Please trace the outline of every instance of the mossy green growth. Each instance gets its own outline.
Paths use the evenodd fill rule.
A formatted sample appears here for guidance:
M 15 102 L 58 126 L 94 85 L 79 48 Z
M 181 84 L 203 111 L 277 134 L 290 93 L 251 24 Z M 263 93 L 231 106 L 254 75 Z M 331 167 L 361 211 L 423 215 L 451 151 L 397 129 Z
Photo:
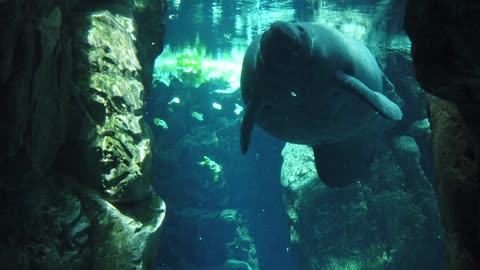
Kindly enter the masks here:
M 198 112 L 192 112 L 192 114 L 191 114 L 193 118 L 197 119 L 199 121 L 204 121 L 203 114 Z
M 326 263 L 323 269 L 328 270 L 336 270 L 340 269 L 345 270 L 375 270 L 384 269 L 391 264 L 393 259 L 390 253 L 394 253 L 396 251 L 392 250 L 387 254 L 386 248 L 382 244 L 378 245 L 374 245 L 367 247 L 361 251 L 356 251 L 357 255 L 352 256 L 340 257 L 333 257 L 327 258 Z
M 197 39 L 194 45 L 180 49 L 174 50 L 167 45 L 161 55 L 156 59 L 154 67 L 153 80 L 154 84 L 160 82 L 168 86 L 172 79 L 176 78 L 185 84 L 192 87 L 197 88 L 204 83 L 210 80 L 220 78 L 229 83 L 230 89 L 219 91 L 227 93 L 234 93 L 239 87 L 239 81 L 241 69 L 242 58 L 240 53 L 226 53 L 215 60 L 211 55 L 207 53 L 205 45 L 202 45 Z
M 153 121 L 156 126 L 159 126 L 163 128 L 164 129 L 168 129 L 168 127 L 167 123 L 163 120 L 159 118 L 154 118 Z
M 207 156 L 203 156 L 203 160 L 197 163 L 202 166 L 207 167 L 212 171 L 214 178 L 213 176 L 214 183 L 217 183 L 219 181 L 222 170 L 222 166 L 208 157 Z

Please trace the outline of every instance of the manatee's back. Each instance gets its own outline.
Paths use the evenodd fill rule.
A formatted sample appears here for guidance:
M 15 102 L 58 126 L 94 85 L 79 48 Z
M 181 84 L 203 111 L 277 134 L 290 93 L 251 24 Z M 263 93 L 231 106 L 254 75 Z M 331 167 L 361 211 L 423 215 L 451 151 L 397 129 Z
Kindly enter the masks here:
M 337 142 L 345 139 L 359 132 L 371 123 L 376 113 L 372 107 L 350 90 L 345 88 L 336 78 L 336 70 L 342 70 L 357 77 L 368 86 L 373 88 L 373 90 L 381 92 L 381 74 L 373 57 L 361 43 L 349 38 L 337 31 L 321 24 L 313 23 L 300 23 L 314 36 L 312 53 L 313 73 L 310 79 L 305 80 L 308 84 L 305 91 L 306 99 L 296 98 L 299 102 L 298 106 L 289 106 L 290 110 L 275 110 L 278 119 L 269 118 L 263 126 L 273 130 L 277 126 L 287 126 L 286 122 L 281 119 L 281 114 L 287 114 L 292 121 L 288 125 L 290 129 L 282 129 L 280 133 L 276 135 L 292 142 L 312 145 Z M 369 67 L 374 64 L 373 68 Z
M 244 102 L 248 104 L 251 100 L 255 91 L 255 86 L 257 79 L 256 70 L 256 58 L 257 50 L 259 46 L 259 37 L 258 37 L 252 41 L 248 47 L 244 55 L 242 66 L 241 75 L 241 91 Z
M 316 39 L 315 40 L 317 47 L 321 47 L 321 56 L 319 57 L 327 57 L 331 59 L 330 63 L 330 67 L 334 69 L 341 69 L 346 73 L 355 77 L 361 81 L 371 89 L 378 92 L 382 92 L 382 82 L 381 75 L 382 73 L 375 58 L 367 47 L 362 42 L 344 34 L 323 24 L 311 23 L 303 23 L 315 32 Z
M 349 37 L 345 37 L 345 39 L 349 40 L 348 44 L 349 54 L 356 57 L 357 60 L 354 65 L 354 76 L 363 82 L 367 86 L 372 90 L 381 93 L 383 92 L 382 76 L 382 72 L 375 58 L 369 49 L 363 43 L 359 41 Z

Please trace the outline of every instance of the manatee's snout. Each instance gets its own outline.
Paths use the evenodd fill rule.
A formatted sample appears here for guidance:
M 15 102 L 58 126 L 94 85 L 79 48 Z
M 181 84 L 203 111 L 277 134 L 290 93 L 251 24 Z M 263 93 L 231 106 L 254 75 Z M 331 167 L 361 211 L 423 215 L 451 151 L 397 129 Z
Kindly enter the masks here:
M 270 39 L 269 43 L 273 48 L 271 49 L 288 50 L 297 49 L 300 44 L 298 33 L 293 25 L 282 21 L 277 21 L 272 24 L 267 34 L 267 38 Z
M 293 62 L 301 49 L 302 42 L 298 30 L 295 25 L 286 22 L 278 21 L 272 24 L 269 30 L 264 33 L 261 40 L 261 56 L 264 63 L 271 67 L 275 67 L 284 70 L 288 70 L 294 67 L 294 63 Z

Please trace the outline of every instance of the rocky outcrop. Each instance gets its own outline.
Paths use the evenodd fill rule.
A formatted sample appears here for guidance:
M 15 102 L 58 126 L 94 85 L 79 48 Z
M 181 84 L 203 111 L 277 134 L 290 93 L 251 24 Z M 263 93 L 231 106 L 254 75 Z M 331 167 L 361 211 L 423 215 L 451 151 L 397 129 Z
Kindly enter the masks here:
M 397 165 L 397 158 L 393 151 L 386 150 L 379 156 L 362 181 L 342 189 L 332 189 L 327 187 L 319 180 L 315 170 L 312 150 L 307 146 L 287 144 L 282 153 L 284 160 L 282 171 L 282 182 L 286 207 L 290 220 L 292 250 L 299 255 L 301 269 L 442 269 L 442 262 L 438 260 L 442 253 L 442 234 L 436 213 L 431 206 L 434 201 L 432 190 L 427 180 Z M 419 168 L 418 160 L 413 159 L 402 163 L 410 162 L 412 167 Z M 418 182 L 418 186 L 410 187 L 408 182 Z M 404 151 L 406 156 L 411 151 Z
M 480 4 L 473 1 L 451 1 L 424 0 L 420 1 L 407 1 L 405 20 L 405 29 L 412 42 L 412 53 L 417 79 L 423 88 L 432 95 L 428 99 L 429 117 L 431 122 L 436 176 L 436 192 L 443 225 L 446 233 L 448 269 L 458 269 L 467 270 L 480 268 L 480 252 L 479 227 L 475 225 L 480 222 L 480 190 L 479 185 L 480 127 L 478 120 L 480 113 L 480 78 L 478 67 L 480 60 L 480 37 L 476 26 L 480 23 Z
M 76 24 L 84 27 L 78 27 L 73 41 L 76 61 L 75 70 L 76 91 L 73 98 L 79 103 L 75 111 L 70 112 L 75 118 L 75 123 L 80 123 L 85 127 L 84 132 L 71 132 L 72 145 L 79 145 L 79 150 L 83 153 L 78 168 L 78 174 L 86 172 L 83 178 L 90 180 L 92 186 L 100 184 L 99 188 L 110 201 L 132 201 L 139 200 L 148 195 L 151 178 L 151 154 L 150 145 L 151 139 L 142 120 L 142 112 L 144 89 L 140 75 L 142 67 L 136 55 L 135 40 L 135 26 L 132 18 L 102 10 L 81 17 Z M 71 149 L 66 149 L 64 161 L 70 163 L 74 160 L 69 160 Z
M 479 21 L 478 13 L 480 9 L 480 5 L 471 1 L 449 1 L 425 0 L 423 1 L 407 1 L 407 7 L 405 17 L 405 29 L 412 43 L 412 56 L 415 64 L 416 78 L 425 90 L 442 98 L 462 105 L 463 109 L 475 109 L 480 101 L 477 66 L 480 61 L 480 55 L 477 48 L 480 43 L 480 38 L 477 34 L 475 26 Z
M 165 205 L 151 187 L 151 134 L 142 119 L 144 88 L 151 83 L 141 79 L 149 77 L 155 54 L 160 53 L 163 45 L 162 26 L 153 32 L 146 29 L 137 32 L 136 18 L 144 26 L 149 19 L 142 18 L 158 11 L 160 17 L 164 15 L 165 5 L 163 1 L 113 1 L 99 5 L 89 1 L 0 1 L 0 20 L 3 24 L 1 31 L 0 76 L 2 126 L 0 158 L 2 208 L 2 238 L 1 269 L 152 269 L 159 232 L 165 214 Z M 138 46 L 139 40 L 145 41 L 148 35 L 154 44 Z
M 448 269 L 478 269 L 480 265 L 478 261 L 478 246 L 477 229 L 479 189 L 478 185 L 480 145 L 470 129 L 466 127 L 464 120 L 456 105 L 430 95 L 429 100 L 429 106 L 431 117 L 433 149 L 437 176 L 436 183 L 436 189 L 443 225 L 446 230 Z

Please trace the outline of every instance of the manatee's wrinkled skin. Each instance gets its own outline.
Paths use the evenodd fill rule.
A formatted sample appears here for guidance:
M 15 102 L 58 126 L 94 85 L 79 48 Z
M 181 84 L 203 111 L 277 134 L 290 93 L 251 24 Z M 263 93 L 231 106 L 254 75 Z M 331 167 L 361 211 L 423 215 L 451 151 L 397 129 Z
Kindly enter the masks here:
M 402 116 L 399 107 L 382 95 L 382 73 L 374 57 L 363 44 L 321 24 L 311 23 L 296 23 L 274 22 L 270 29 L 251 43 L 245 54 L 241 77 L 241 89 L 246 108 L 241 130 L 241 145 L 243 154 L 247 151 L 251 133 L 255 123 L 274 137 L 289 142 L 314 146 L 316 160 L 321 156 L 321 145 L 328 145 L 330 154 L 333 145 L 344 142 L 351 145 L 342 145 L 341 149 L 346 150 L 355 147 L 354 143 L 364 142 L 353 136 L 359 136 L 367 139 L 372 134 L 382 133 L 385 121 L 380 115 L 398 121 Z M 368 147 L 369 151 L 365 156 L 371 157 L 373 147 Z M 363 157 L 356 152 L 355 158 Z M 350 165 L 355 162 L 345 162 Z

